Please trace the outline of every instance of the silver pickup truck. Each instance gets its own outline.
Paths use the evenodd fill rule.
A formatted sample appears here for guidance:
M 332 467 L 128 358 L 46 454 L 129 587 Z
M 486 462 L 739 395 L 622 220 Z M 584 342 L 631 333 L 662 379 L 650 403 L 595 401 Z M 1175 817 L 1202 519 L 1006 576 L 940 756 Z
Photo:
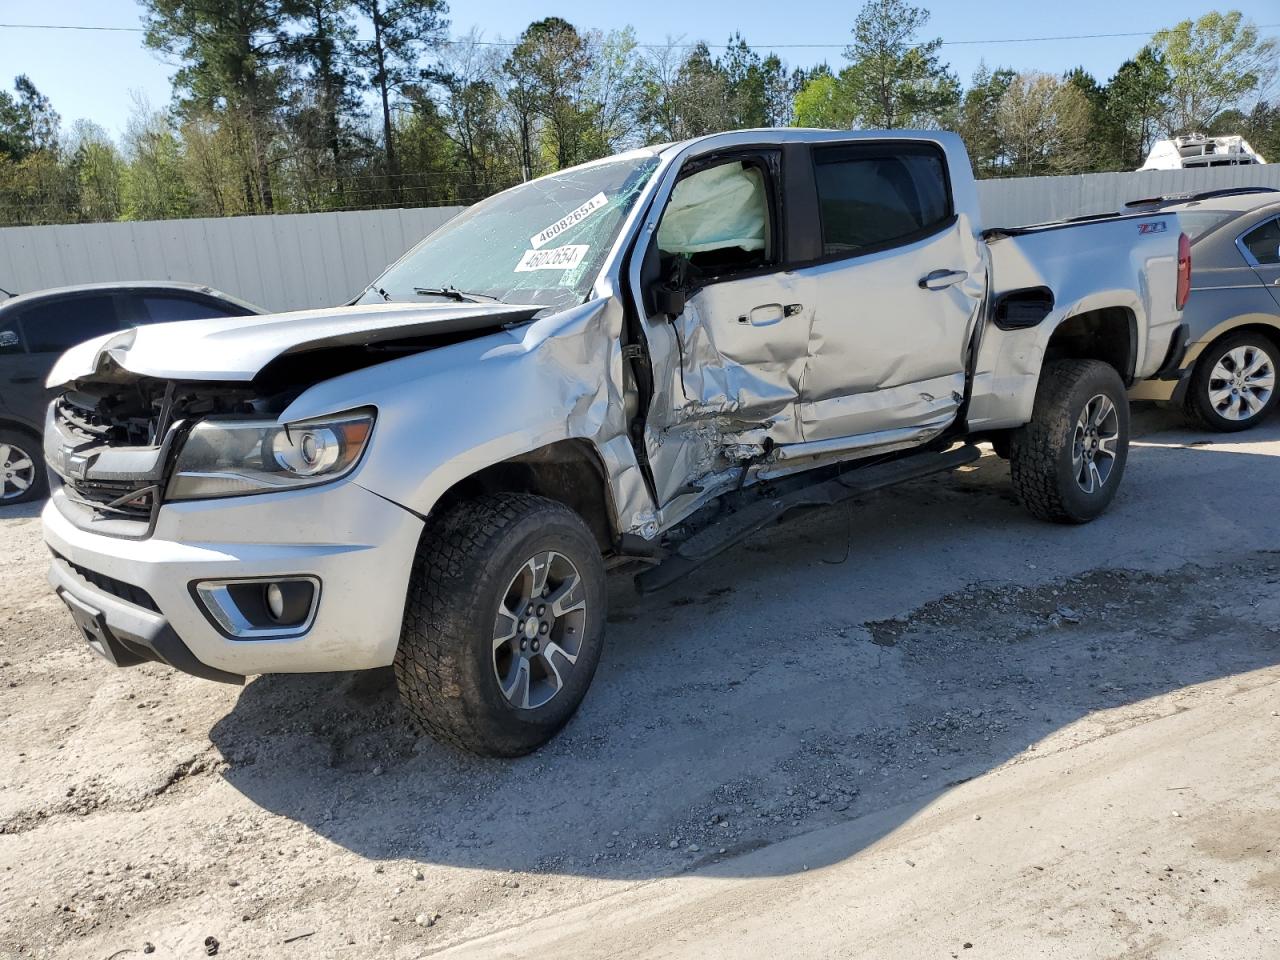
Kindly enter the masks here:
M 631 567 L 641 590 L 657 590 L 783 515 L 973 461 L 983 439 L 1009 460 L 1014 490 L 1033 515 L 1055 522 L 1086 523 L 1107 508 L 1123 476 L 1128 441 L 1127 385 L 1176 368 L 1187 339 L 1179 315 L 1190 285 L 1190 255 L 1173 216 L 1156 213 L 984 231 L 969 162 L 959 138 L 948 133 L 754 130 L 638 150 L 533 180 L 476 205 L 408 252 L 351 305 L 329 310 L 142 327 L 89 342 L 66 353 L 48 380 L 62 392 L 49 411 L 44 443 L 54 492 L 43 514 L 53 584 L 93 649 L 119 666 L 156 660 L 201 677 L 237 682 L 255 674 L 394 667 L 406 711 L 428 733 L 482 754 L 520 755 L 550 739 L 580 705 L 602 652 L 607 568 Z

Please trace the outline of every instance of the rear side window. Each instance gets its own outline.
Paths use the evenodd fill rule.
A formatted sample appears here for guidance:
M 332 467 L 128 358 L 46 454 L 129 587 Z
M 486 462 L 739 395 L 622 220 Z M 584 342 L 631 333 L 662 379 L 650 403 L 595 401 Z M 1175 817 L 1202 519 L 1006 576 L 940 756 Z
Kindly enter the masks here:
M 1280 219 L 1274 218 L 1260 225 L 1241 238 L 1241 242 L 1258 265 L 1273 265 L 1280 264 Z
M 937 150 L 926 145 L 860 145 L 814 149 L 815 174 L 821 219 L 824 256 L 854 254 L 910 241 L 951 218 L 952 208 L 944 156 Z
M 31 353 L 61 352 L 79 343 L 119 329 L 114 298 L 110 296 L 85 296 L 62 299 L 36 304 L 23 310 L 21 322 Z
M 201 298 L 191 298 L 174 295 L 143 295 L 139 299 L 143 308 L 140 317 L 140 322 L 149 323 L 158 323 L 238 316 L 245 316 L 245 311 L 230 305 L 224 305 Z

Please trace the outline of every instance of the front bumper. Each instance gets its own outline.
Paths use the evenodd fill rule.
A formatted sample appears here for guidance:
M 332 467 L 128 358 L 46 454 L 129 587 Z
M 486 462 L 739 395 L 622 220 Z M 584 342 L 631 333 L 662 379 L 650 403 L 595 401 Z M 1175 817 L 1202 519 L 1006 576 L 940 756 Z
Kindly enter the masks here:
M 154 533 L 148 539 L 132 540 L 83 529 L 67 518 L 63 491 L 56 491 L 42 514 L 45 540 L 55 555 L 49 578 L 96 651 L 122 666 L 146 659 L 158 660 L 195 675 L 234 681 L 251 674 L 351 670 L 390 665 L 397 647 L 410 570 L 422 527 L 421 518 L 348 480 L 325 486 L 256 496 L 166 504 L 158 512 Z M 213 624 L 197 597 L 193 585 L 205 580 L 265 578 L 309 575 L 321 583 L 314 621 L 304 634 L 277 638 L 233 639 Z M 95 619 L 103 629 L 101 643 L 93 643 Z

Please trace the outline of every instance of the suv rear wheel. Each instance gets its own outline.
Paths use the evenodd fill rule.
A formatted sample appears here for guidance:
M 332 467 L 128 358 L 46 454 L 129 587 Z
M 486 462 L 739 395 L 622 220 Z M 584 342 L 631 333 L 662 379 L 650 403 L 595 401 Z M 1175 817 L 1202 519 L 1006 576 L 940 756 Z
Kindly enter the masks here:
M 1231 335 L 1210 346 L 1198 359 L 1190 382 L 1187 403 L 1188 412 L 1203 425 L 1220 432 L 1240 431 L 1257 425 L 1277 403 L 1276 385 L 1277 371 L 1280 367 L 1280 351 L 1273 342 L 1262 334 L 1246 331 Z
M 32 501 L 45 495 L 47 483 L 47 478 L 39 440 L 32 436 L 16 430 L 0 429 L 0 505 L 9 505 Z
M 499 494 L 461 503 L 427 526 L 413 567 L 395 670 L 400 696 L 417 724 L 433 737 L 482 755 L 515 756 L 527 753 L 547 742 L 574 714 L 587 691 L 602 652 L 606 594 L 603 561 L 593 533 L 576 513 L 558 502 L 525 494 Z
M 1086 523 L 1100 515 L 1112 501 L 1124 472 L 1129 438 L 1129 409 L 1123 382 L 1113 367 L 1097 360 L 1063 360 L 1046 363 L 1038 386 L 1031 421 L 1013 433 L 1010 448 L 1011 481 L 1021 502 L 1037 518 L 1060 523 Z

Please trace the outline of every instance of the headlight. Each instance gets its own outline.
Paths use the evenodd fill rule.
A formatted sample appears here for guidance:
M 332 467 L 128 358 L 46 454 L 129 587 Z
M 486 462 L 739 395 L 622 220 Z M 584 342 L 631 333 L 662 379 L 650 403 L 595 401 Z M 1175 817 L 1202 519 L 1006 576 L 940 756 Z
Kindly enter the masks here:
M 310 486 L 335 480 L 349 473 L 357 464 L 370 436 L 374 419 L 373 412 L 362 411 L 323 419 L 285 424 L 272 421 L 203 420 L 190 431 L 179 455 L 173 477 L 168 486 L 167 499 L 176 500 L 234 496 Z

